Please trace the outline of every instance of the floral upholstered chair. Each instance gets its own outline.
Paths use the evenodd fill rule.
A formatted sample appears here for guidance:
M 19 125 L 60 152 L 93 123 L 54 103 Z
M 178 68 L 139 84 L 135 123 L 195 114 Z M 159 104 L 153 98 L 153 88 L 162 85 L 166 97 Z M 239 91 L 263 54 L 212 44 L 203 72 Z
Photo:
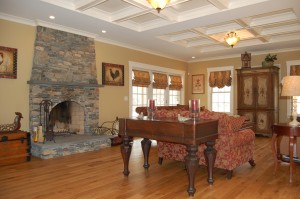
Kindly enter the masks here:
M 242 128 L 246 118 L 244 117 L 237 117 L 229 116 L 224 113 L 213 112 L 206 110 L 200 112 L 200 118 L 205 119 L 218 119 L 218 133 L 219 135 L 214 147 L 217 152 L 216 158 L 214 166 L 216 168 L 225 169 L 227 172 L 227 178 L 231 180 L 232 174 L 234 169 L 243 164 L 249 162 L 251 166 L 255 166 L 255 161 L 254 163 L 253 157 L 255 134 L 251 128 Z M 181 161 L 184 161 L 184 158 L 187 154 L 185 145 L 178 144 L 174 143 L 170 143 L 158 141 L 157 144 L 158 148 L 159 164 L 162 164 L 162 160 L 165 159 Z M 204 154 L 205 144 L 201 144 L 198 148 L 199 165 L 206 165 Z M 172 117 L 176 117 L 174 113 L 168 114 L 163 112 L 159 112 L 155 115 L 164 117 L 168 116 Z M 184 112 L 183 114 L 189 114 Z

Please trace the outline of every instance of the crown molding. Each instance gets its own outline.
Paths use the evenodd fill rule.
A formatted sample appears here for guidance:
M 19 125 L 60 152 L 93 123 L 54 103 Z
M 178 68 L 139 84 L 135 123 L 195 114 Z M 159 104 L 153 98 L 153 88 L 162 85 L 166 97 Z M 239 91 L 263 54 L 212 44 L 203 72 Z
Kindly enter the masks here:
M 204 61 L 209 61 L 225 59 L 235 58 L 239 57 L 240 59 L 241 54 L 232 54 L 234 55 L 225 56 L 221 56 L 205 59 L 206 58 L 202 59 L 197 59 L 190 61 L 186 62 L 188 63 L 192 63 Z M 287 52 L 296 51 L 300 50 L 300 47 L 294 48 L 289 48 L 273 50 L 272 51 L 271 53 L 280 53 Z M 269 51 L 259 51 L 255 52 L 250 52 L 252 56 L 253 55 L 258 55 L 267 54 L 271 52 Z

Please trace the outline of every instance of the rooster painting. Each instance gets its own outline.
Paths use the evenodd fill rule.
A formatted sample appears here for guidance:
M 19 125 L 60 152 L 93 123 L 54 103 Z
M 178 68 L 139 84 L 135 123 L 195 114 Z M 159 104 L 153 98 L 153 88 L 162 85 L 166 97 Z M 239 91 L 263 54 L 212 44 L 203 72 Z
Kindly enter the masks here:
M 110 75 L 113 80 L 114 80 L 118 77 L 119 77 L 120 74 L 119 70 L 115 70 L 115 71 L 114 73 L 112 69 L 110 69 Z
M 103 61 L 102 66 L 102 84 L 105 85 L 123 86 L 124 86 L 124 65 L 113 64 L 109 63 L 104 63 Z

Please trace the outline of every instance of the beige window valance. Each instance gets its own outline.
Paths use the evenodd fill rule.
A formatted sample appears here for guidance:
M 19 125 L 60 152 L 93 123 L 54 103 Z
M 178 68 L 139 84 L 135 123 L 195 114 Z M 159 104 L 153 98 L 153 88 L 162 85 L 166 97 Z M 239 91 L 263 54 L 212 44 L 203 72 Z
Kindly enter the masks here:
M 180 90 L 182 87 L 182 83 L 181 76 L 178 76 L 170 75 L 170 79 L 171 81 L 169 87 L 170 90 Z
M 166 89 L 168 85 L 168 81 L 167 76 L 166 74 L 157 73 L 153 73 L 154 77 L 153 88 L 160 89 Z
M 300 65 L 292 65 L 290 68 L 290 75 L 293 76 L 300 76 Z
M 133 70 L 134 75 L 134 79 L 132 81 L 132 85 L 135 86 L 147 87 L 149 86 L 151 82 L 150 81 L 150 75 L 148 71 Z
M 225 86 L 231 86 L 232 79 L 231 76 L 231 71 L 218 71 L 214 72 L 211 72 L 209 78 L 209 85 L 210 87 L 214 87 L 223 88 Z

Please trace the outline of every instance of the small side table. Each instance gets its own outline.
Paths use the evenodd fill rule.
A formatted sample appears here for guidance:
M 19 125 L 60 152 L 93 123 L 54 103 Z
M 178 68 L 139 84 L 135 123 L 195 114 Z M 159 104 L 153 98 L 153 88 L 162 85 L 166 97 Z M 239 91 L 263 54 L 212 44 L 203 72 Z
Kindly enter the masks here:
M 300 126 L 289 126 L 289 124 L 287 123 L 278 123 L 280 124 L 276 124 L 272 125 L 272 149 L 274 160 L 275 165 L 274 170 L 274 174 L 276 173 L 278 165 L 278 155 L 277 157 L 278 151 L 278 142 L 277 144 L 278 139 L 276 139 L 280 136 L 289 136 L 289 147 L 290 165 L 290 178 L 289 182 L 292 183 L 293 173 L 293 172 L 295 169 L 295 164 L 293 160 L 294 154 L 293 155 L 294 150 L 294 146 L 296 142 L 296 137 L 299 137 L 300 135 Z

